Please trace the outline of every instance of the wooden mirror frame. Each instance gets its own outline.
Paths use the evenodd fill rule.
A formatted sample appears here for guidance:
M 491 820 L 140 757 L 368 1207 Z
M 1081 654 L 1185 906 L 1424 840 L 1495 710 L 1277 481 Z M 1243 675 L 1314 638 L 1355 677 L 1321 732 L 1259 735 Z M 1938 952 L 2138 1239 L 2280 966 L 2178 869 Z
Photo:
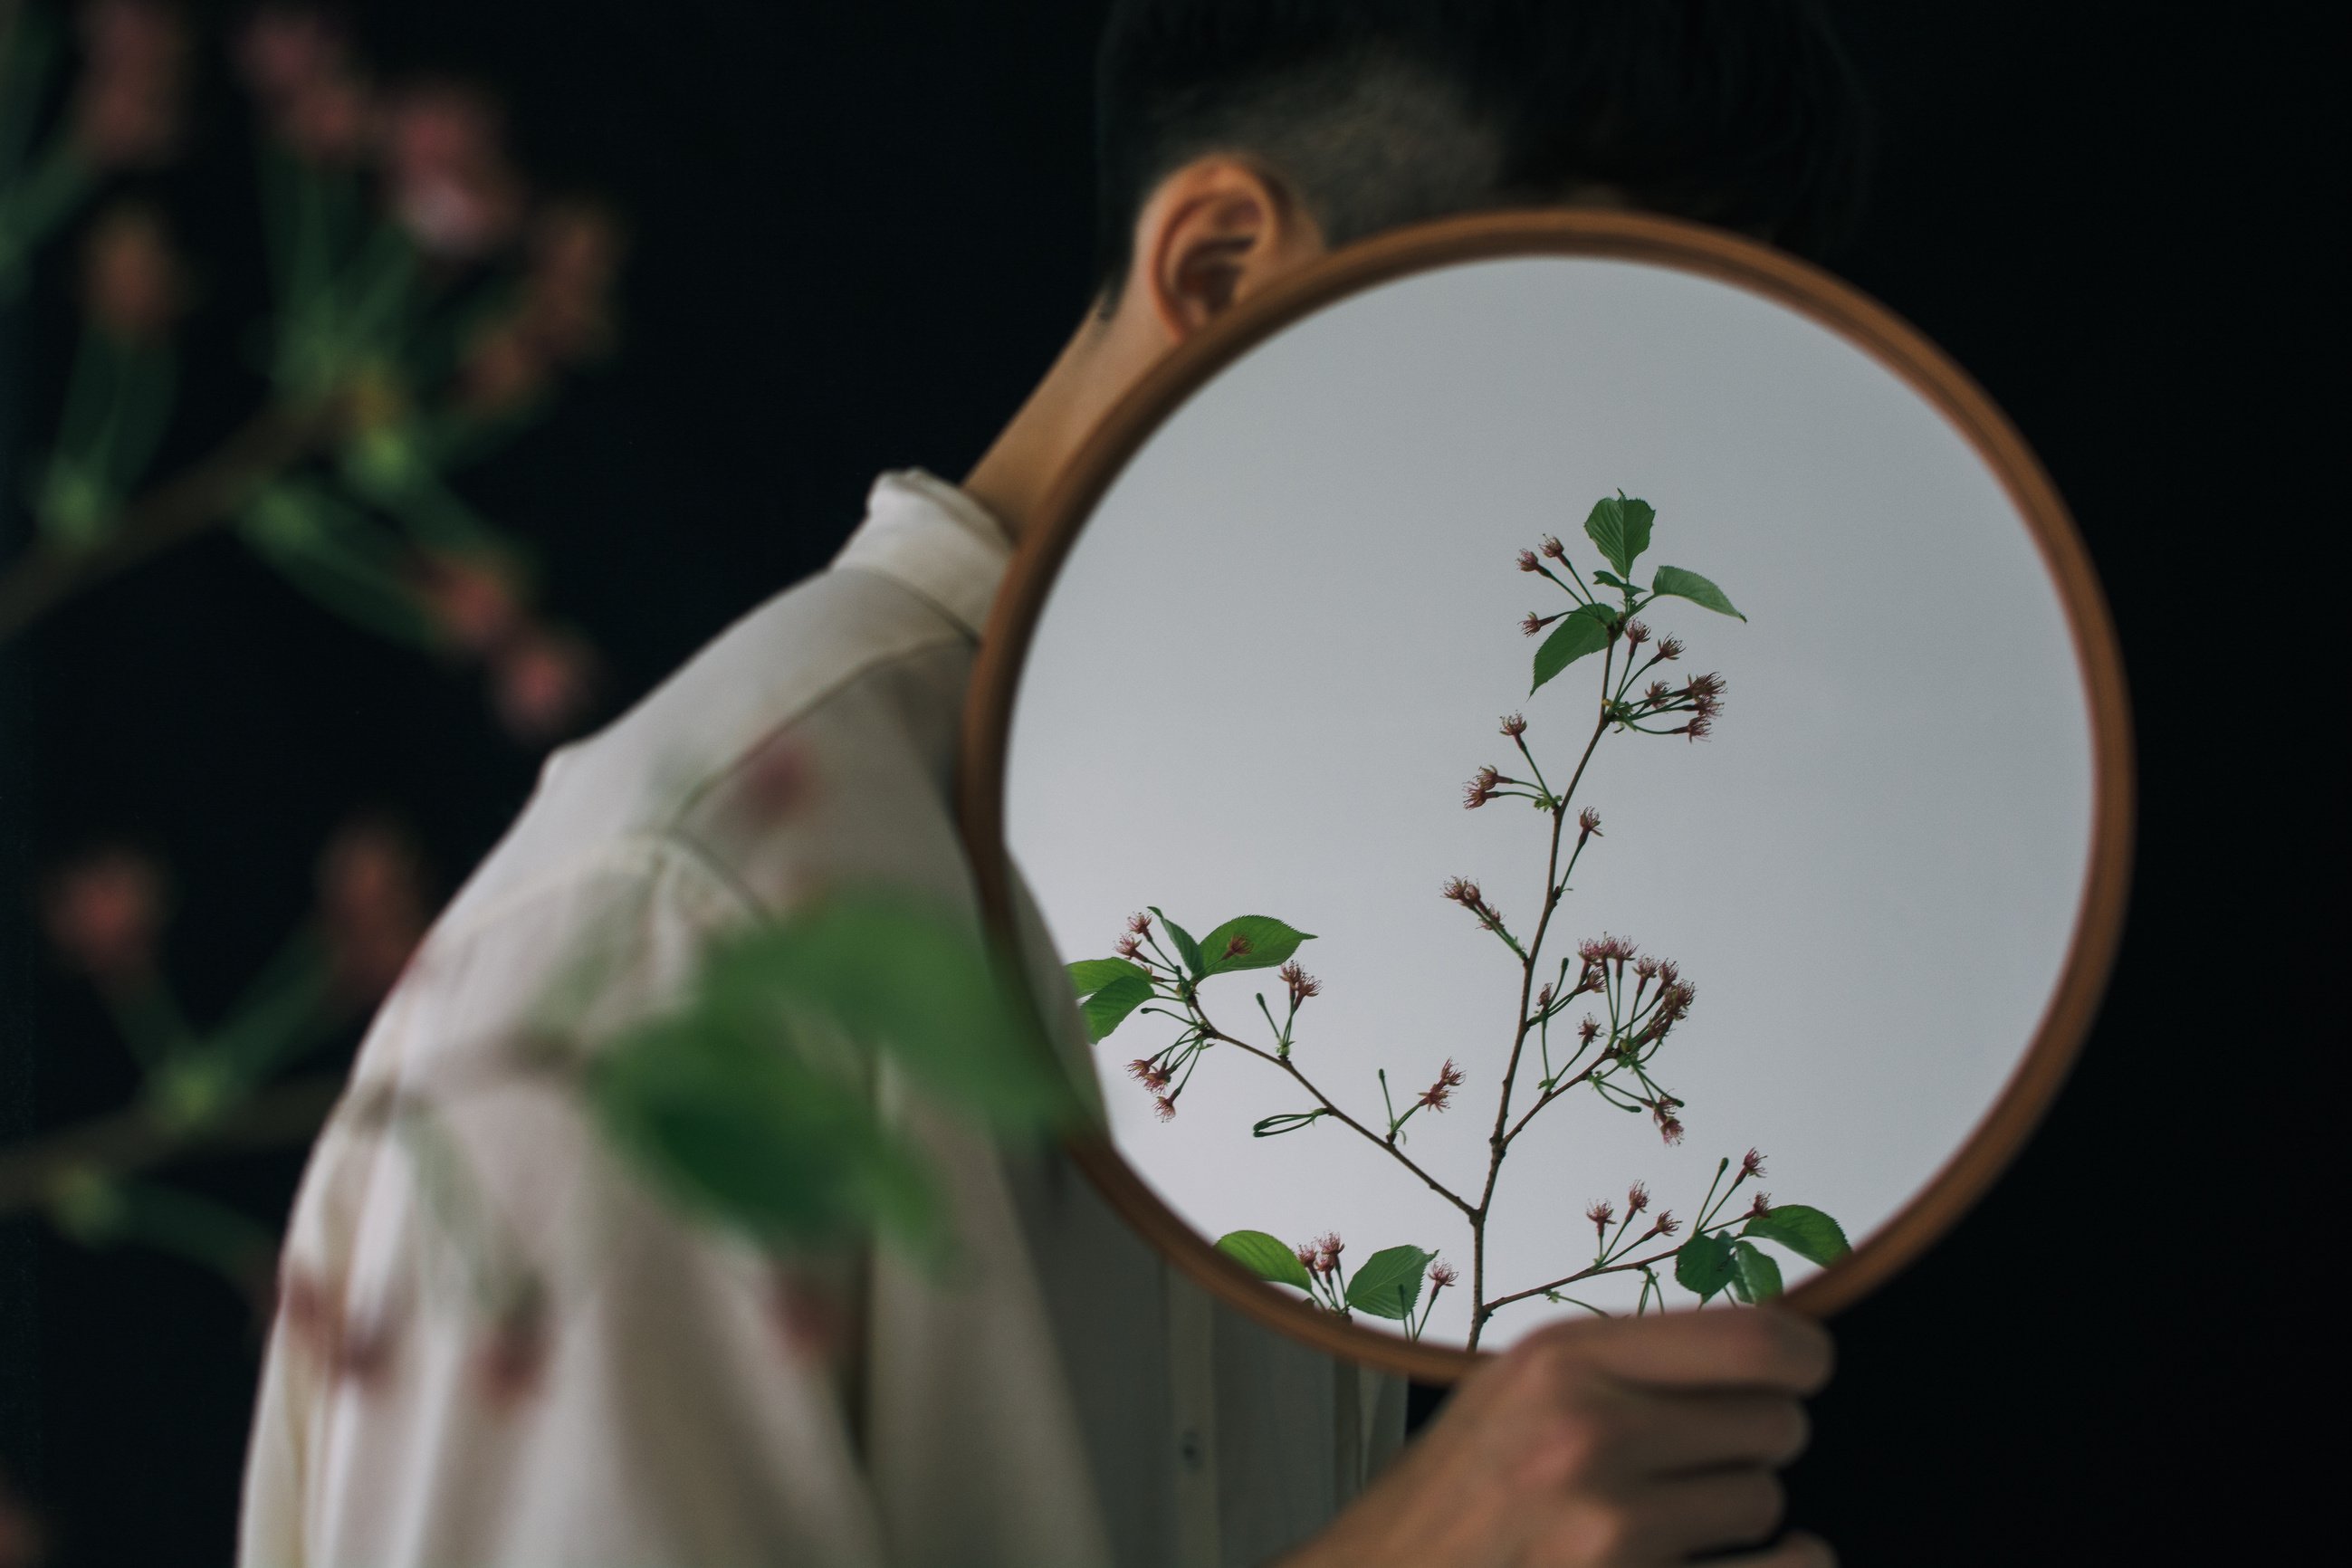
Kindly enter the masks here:
M 1034 631 L 1069 550 L 1104 496 L 1138 451 L 1192 395 L 1259 342 L 1306 317 L 1378 285 L 1453 264 L 1520 257 L 1599 258 L 1671 268 L 1743 289 L 1806 316 L 1865 352 L 1941 412 L 1998 478 L 2032 533 L 2063 606 L 2093 726 L 2093 804 L 2088 868 L 2063 967 L 2029 1047 L 1973 1133 L 1917 1194 L 1844 1259 L 1801 1282 L 1782 1300 L 1785 1307 L 1823 1319 L 1874 1290 L 1950 1228 L 2008 1165 L 2053 1100 L 2090 1026 L 2118 948 L 2129 875 L 2134 807 L 2130 715 L 2120 655 L 2104 595 L 2064 503 L 2025 441 L 1981 388 L 1919 331 L 1846 283 L 1798 258 L 1727 232 L 1654 216 L 1617 211 L 1552 208 L 1473 214 L 1412 226 L 1340 248 L 1233 310 L 1171 352 L 1101 420 L 1056 481 L 1012 563 L 982 641 L 964 713 L 957 790 L 961 825 L 992 936 L 1013 941 L 1003 816 L 1005 769 L 1014 701 Z M 1155 1194 L 1104 1133 L 1071 1140 L 1067 1152 L 1121 1216 L 1213 1295 L 1284 1333 L 1338 1356 L 1423 1381 L 1451 1383 L 1492 1352 L 1424 1344 L 1352 1322 L 1258 1280 L 1223 1255 Z

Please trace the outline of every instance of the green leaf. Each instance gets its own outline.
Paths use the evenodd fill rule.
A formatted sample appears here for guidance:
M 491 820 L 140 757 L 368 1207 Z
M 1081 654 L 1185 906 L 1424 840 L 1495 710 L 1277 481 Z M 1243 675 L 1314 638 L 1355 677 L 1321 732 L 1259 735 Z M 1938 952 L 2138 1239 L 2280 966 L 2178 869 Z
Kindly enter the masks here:
M 1154 990 L 1150 981 L 1139 974 L 1117 978 L 1092 994 L 1081 1005 L 1090 1042 L 1098 1042 L 1108 1036 L 1135 1008 L 1151 998 Z
M 1216 1249 L 1237 1261 L 1255 1278 L 1267 1282 L 1288 1285 L 1306 1291 L 1311 1288 L 1309 1277 L 1292 1248 L 1266 1232 L 1242 1229 L 1226 1235 L 1215 1243 Z
M 1248 914 L 1224 922 L 1209 932 L 1198 945 L 1203 963 L 1199 972 L 1202 977 L 1238 971 L 1274 967 L 1287 961 L 1304 940 L 1311 940 L 1313 933 L 1304 933 L 1272 917 Z M 1244 942 L 1244 951 L 1226 956 L 1228 947 L 1236 937 Z
M 1155 906 L 1150 906 L 1153 913 L 1159 917 L 1176 948 L 1179 955 L 1194 979 L 1202 978 L 1205 972 L 1201 946 L 1189 933 Z
M 1611 573 L 1597 570 L 1591 574 L 1594 580 L 1603 584 L 1622 589 L 1630 589 L 1633 585 L 1624 580 Z
M 1852 1252 L 1851 1246 L 1837 1221 L 1821 1210 L 1801 1205 L 1777 1205 L 1765 1214 L 1749 1218 L 1742 1228 L 1741 1235 L 1775 1242 L 1817 1264 L 1827 1266 Z
M 899 1135 L 884 1128 L 861 1087 L 814 1069 L 771 1033 L 733 1021 L 680 1016 L 631 1030 L 593 1060 L 586 1085 L 590 1103 L 610 1142 L 683 1207 L 769 1245 L 840 1242 L 875 1223 L 904 1240 L 925 1243 L 937 1237 L 940 1211 L 935 1184 L 919 1152 Z
M 1130 977 L 1149 981 L 1149 973 L 1139 965 L 1127 959 L 1108 958 L 1078 961 L 1067 966 L 1075 994 L 1083 997 L 1092 994 L 1119 979 Z
M 1253 1136 L 1258 1138 L 1276 1136 L 1297 1131 L 1331 1113 L 1328 1109 L 1318 1109 L 1308 1112 L 1280 1113 L 1263 1119 L 1252 1125 Z
M 1783 1292 L 1781 1274 L 1776 1261 L 1749 1242 L 1742 1239 L 1732 1246 L 1734 1270 L 1733 1287 L 1743 1301 L 1759 1302 L 1772 1300 Z
M 1620 575 L 1630 575 L 1633 563 L 1649 547 L 1654 511 L 1645 501 L 1625 498 L 1621 490 L 1617 496 L 1598 500 L 1586 521 L 1585 531 Z
M 918 1088 L 956 1110 L 1008 1127 L 1037 1127 L 1076 1110 L 1067 1079 L 1031 1025 L 1028 1014 L 975 933 L 943 913 L 886 895 L 839 895 L 719 944 L 707 957 L 696 990 L 702 1013 L 789 1034 L 794 1025 L 820 1022 L 898 1060 Z
M 1736 609 L 1728 599 L 1714 583 L 1697 574 L 1669 565 L 1661 565 L 1654 575 L 1652 589 L 1654 595 L 1684 597 L 1711 610 L 1746 621 L 1747 617 Z
M 1350 1309 L 1393 1321 L 1408 1319 L 1418 1299 L 1425 1271 L 1434 1254 L 1416 1247 L 1398 1245 L 1370 1256 L 1349 1279 L 1346 1299 Z
M 1598 606 L 1581 606 L 1558 624 L 1534 656 L 1532 694 L 1578 659 L 1608 646 L 1608 613 Z
M 1695 1234 L 1676 1253 L 1675 1276 L 1678 1282 L 1699 1296 L 1703 1302 L 1727 1289 L 1736 1277 L 1730 1242 L 1717 1233 Z

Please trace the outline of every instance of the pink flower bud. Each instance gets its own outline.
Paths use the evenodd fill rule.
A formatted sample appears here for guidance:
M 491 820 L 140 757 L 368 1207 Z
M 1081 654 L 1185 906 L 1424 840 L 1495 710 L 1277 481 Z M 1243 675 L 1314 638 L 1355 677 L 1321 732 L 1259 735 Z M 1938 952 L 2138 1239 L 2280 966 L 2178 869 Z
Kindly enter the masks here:
M 414 953 L 430 921 L 421 859 L 412 840 L 395 826 L 383 819 L 361 818 L 344 826 L 328 844 L 317 868 L 320 907 L 338 988 L 353 1000 L 370 1004 L 390 991 Z
M 1769 1213 L 1772 1206 L 1769 1194 L 1759 1191 L 1753 1195 L 1748 1213 L 1748 1218 L 1760 1217 Z
M 1458 1279 L 1458 1272 L 1453 1265 L 1443 1260 L 1433 1260 L 1427 1271 L 1427 1277 L 1431 1283 L 1433 1290 L 1447 1288 L 1455 1284 Z
M 1657 657 L 1662 659 L 1670 661 L 1679 658 L 1685 650 L 1685 645 L 1677 638 L 1668 637 L 1659 643 L 1656 651 Z
M 152 165 L 165 161 L 174 151 L 180 129 L 186 36 L 177 11 L 152 0 L 95 0 L 80 12 L 88 65 L 73 110 L 75 138 L 83 155 L 100 167 Z
M 1637 1181 L 1628 1189 L 1627 1205 L 1629 1215 L 1637 1215 L 1648 1209 L 1651 1199 L 1644 1184 Z
M 1115 946 L 1115 952 L 1118 956 L 1132 961 L 1139 961 L 1143 955 L 1139 942 L 1134 935 L 1122 935 Z
M 1764 1161 L 1758 1150 L 1752 1148 L 1747 1152 L 1740 1163 L 1740 1179 L 1746 1179 L 1759 1176 L 1764 1173 Z
M 1171 1121 L 1176 1114 L 1176 1105 L 1172 1096 L 1162 1094 L 1156 1097 L 1154 1114 L 1161 1122 Z
M 1652 1228 L 1652 1234 L 1669 1237 L 1679 1231 L 1680 1224 L 1673 1216 L 1671 1211 L 1661 1211 Z
M 493 667 L 496 708 L 509 731 L 519 740 L 544 742 L 564 732 L 582 716 L 592 700 L 594 663 L 591 650 L 579 639 L 535 626 L 512 639 L 498 652 Z
M 1131 914 L 1127 920 L 1126 928 L 1130 933 L 1139 937 L 1148 933 L 1151 925 L 1151 919 L 1149 914 L 1139 912 Z
M 1607 1201 L 1598 1201 L 1586 1211 L 1585 1217 L 1595 1226 L 1597 1235 L 1605 1237 L 1606 1228 L 1615 1217 L 1612 1206 Z
M 1535 573 L 1540 570 L 1540 563 L 1533 552 L 1523 549 L 1517 552 L 1517 563 L 1519 570 L 1528 573 Z
M 1624 635 L 1628 644 L 1637 647 L 1649 640 L 1651 632 L 1644 623 L 1636 620 L 1627 623 L 1624 628 Z
M 1565 561 L 1565 550 L 1561 542 L 1557 537 L 1547 535 L 1541 539 L 1541 547 L 1543 554 L 1556 560 Z
M 1523 735 L 1528 726 L 1527 721 L 1521 714 L 1515 713 L 1504 717 L 1500 722 L 1500 732 L 1507 737 L 1516 739 Z
M 84 299 L 92 322 L 109 336 L 123 343 L 148 343 L 162 338 L 184 309 L 186 286 L 160 216 L 151 207 L 124 203 L 109 209 L 93 227 L 84 248 Z
M 71 964 L 103 985 L 143 980 L 153 969 L 155 939 L 164 918 L 165 885 L 162 871 L 152 860 L 124 847 L 104 848 L 58 872 L 52 879 L 44 901 L 45 924 L 51 943 Z
M 1587 807 L 1580 813 L 1578 820 L 1580 832 L 1585 835 L 1593 835 L 1599 832 L 1601 825 L 1601 816 L 1594 808 Z

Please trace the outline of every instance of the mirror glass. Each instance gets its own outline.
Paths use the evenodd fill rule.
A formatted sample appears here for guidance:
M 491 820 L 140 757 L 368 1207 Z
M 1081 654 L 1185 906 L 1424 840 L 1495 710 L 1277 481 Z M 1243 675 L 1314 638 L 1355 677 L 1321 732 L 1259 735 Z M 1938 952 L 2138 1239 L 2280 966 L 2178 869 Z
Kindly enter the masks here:
M 1368 288 L 1283 328 L 1208 380 L 1148 437 L 1087 521 L 1051 588 L 1018 682 L 1005 765 L 1004 830 L 1012 858 L 1104 1037 L 1094 1047 L 1116 1150 L 1182 1220 L 1282 1289 L 1430 1343 L 1494 1349 L 1559 1316 L 1732 1304 L 1795 1285 L 1889 1222 L 1961 1148 L 2011 1077 L 2052 1001 L 2083 901 L 2093 827 L 2093 730 L 2072 630 L 2034 535 L 1978 449 L 1917 390 L 1843 337 L 1783 304 L 1692 271 L 1591 257 L 1533 256 L 1449 265 Z M 1111 963 L 1139 912 L 1149 986 Z M 1622 588 L 1632 584 L 1647 642 L 1629 641 Z M 1566 665 L 1532 690 L 1544 647 Z

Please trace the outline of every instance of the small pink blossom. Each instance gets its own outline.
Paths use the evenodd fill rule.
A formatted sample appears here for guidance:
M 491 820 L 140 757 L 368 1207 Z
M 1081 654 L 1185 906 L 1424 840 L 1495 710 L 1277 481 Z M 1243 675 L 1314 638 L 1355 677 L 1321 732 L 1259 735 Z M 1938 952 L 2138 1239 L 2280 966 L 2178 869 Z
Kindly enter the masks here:
M 92 0 L 79 15 L 88 63 L 74 109 L 74 134 L 81 154 L 101 167 L 151 166 L 165 161 L 175 150 L 181 128 L 186 33 L 177 10 L 152 0 Z
M 1126 928 L 1129 932 L 1140 937 L 1149 932 L 1151 925 L 1151 917 L 1144 912 L 1132 913 L 1127 920 Z
M 44 901 L 45 926 L 51 943 L 75 967 L 104 985 L 143 980 L 154 969 L 156 939 L 164 917 L 165 884 L 162 871 L 151 859 L 126 847 L 112 846 L 65 868 L 53 878 Z
M 1532 551 L 1522 549 L 1517 554 L 1517 563 L 1519 570 L 1526 573 L 1535 573 L 1540 570 L 1540 564 L 1536 555 Z
M 1463 1074 L 1449 1057 L 1445 1061 L 1435 1082 L 1419 1097 L 1418 1102 L 1423 1108 L 1441 1112 L 1448 1107 L 1452 1091 L 1465 1081 Z
M 1757 1177 L 1764 1173 L 1764 1159 L 1756 1149 L 1752 1148 L 1747 1152 L 1740 1163 L 1739 1175 L 1742 1180 Z
M 91 322 L 114 341 L 128 344 L 151 343 L 162 338 L 186 306 L 185 279 L 159 215 L 150 206 L 128 203 L 110 207 L 93 226 L 84 248 L 83 292 Z
M 1115 944 L 1114 952 L 1116 955 L 1132 962 L 1142 961 L 1143 951 L 1138 938 L 1131 934 L 1121 936 Z
M 1644 1184 L 1637 1181 L 1629 1188 L 1627 1197 L 1627 1207 L 1629 1215 L 1638 1215 L 1647 1210 L 1651 1201 L 1651 1197 Z
M 1164 1122 L 1172 1120 L 1176 1114 L 1176 1104 L 1172 1096 L 1162 1094 L 1156 1097 L 1155 1101 L 1154 1113 L 1157 1119 Z
M 414 953 L 429 921 L 421 858 L 410 838 L 386 820 L 362 818 L 346 825 L 328 844 L 318 867 L 320 909 L 339 989 L 354 1000 L 372 1003 L 390 990 Z
M 1556 536 L 1545 535 L 1540 542 L 1543 554 L 1556 560 L 1565 561 L 1565 548 Z
M 462 259 L 482 255 L 503 245 L 520 226 L 523 203 L 522 186 L 505 161 L 497 111 L 486 96 L 452 83 L 426 83 L 396 97 L 389 110 L 384 151 L 394 214 L 421 248 L 438 256 Z
M 1523 735 L 1528 726 L 1526 719 L 1519 713 L 1504 716 L 1500 721 L 1500 732 L 1507 737 L 1516 739 Z
M 510 733 L 523 741 L 546 742 L 566 731 L 584 711 L 592 700 L 594 662 L 588 647 L 577 638 L 533 626 L 503 645 L 493 660 L 495 707 Z
M 1434 1291 L 1454 1285 L 1458 1279 L 1458 1272 L 1453 1265 L 1441 1259 L 1433 1261 L 1429 1267 L 1427 1276 Z
M 1597 1236 L 1605 1237 L 1606 1229 L 1615 1217 L 1614 1209 L 1606 1200 L 1595 1202 L 1586 1212 L 1585 1217 L 1595 1226 Z
M 1285 964 L 1277 971 L 1277 975 L 1287 984 L 1294 1005 L 1320 994 L 1319 981 L 1301 968 L 1295 961 Z

